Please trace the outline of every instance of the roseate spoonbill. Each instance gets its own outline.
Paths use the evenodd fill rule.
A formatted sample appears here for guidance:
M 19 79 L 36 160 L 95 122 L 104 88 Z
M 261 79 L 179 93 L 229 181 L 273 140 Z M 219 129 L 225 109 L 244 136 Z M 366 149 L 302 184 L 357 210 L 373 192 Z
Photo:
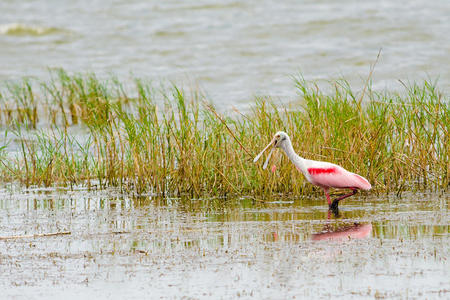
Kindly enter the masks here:
M 300 157 L 294 150 L 289 136 L 284 131 L 279 131 L 274 136 L 271 142 L 253 159 L 255 163 L 272 144 L 273 146 L 262 168 L 265 169 L 275 148 L 279 148 L 283 149 L 287 156 L 299 171 L 302 172 L 306 179 L 312 184 L 320 187 L 324 190 L 330 210 L 337 211 L 339 201 L 356 194 L 358 189 L 365 190 L 371 189 L 371 185 L 368 180 L 361 176 L 346 170 L 342 167 L 328 162 L 310 160 Z M 335 199 L 331 203 L 329 192 L 330 188 L 350 189 L 352 192 L 339 197 Z

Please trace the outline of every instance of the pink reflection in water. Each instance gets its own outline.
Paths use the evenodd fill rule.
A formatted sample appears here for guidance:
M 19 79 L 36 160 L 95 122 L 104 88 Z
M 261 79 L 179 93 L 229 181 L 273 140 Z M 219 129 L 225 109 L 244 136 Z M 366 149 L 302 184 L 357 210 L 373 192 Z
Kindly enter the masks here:
M 311 238 L 313 241 L 330 240 L 335 240 L 337 241 L 347 239 L 360 239 L 365 238 L 371 234 L 372 228 L 372 224 L 355 224 L 350 226 L 346 225 L 337 229 L 338 230 L 324 232 L 315 234 L 312 234 Z

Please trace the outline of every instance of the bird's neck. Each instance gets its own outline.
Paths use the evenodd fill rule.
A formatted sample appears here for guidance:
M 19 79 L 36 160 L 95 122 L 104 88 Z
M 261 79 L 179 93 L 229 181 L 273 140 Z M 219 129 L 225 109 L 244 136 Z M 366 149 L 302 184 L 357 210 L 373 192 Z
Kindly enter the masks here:
M 305 163 L 305 159 L 299 156 L 294 150 L 291 142 L 290 141 L 284 145 L 283 149 L 285 152 L 287 156 L 291 161 L 297 168 L 300 171 L 304 174 L 306 175 L 307 173 L 307 171 Z

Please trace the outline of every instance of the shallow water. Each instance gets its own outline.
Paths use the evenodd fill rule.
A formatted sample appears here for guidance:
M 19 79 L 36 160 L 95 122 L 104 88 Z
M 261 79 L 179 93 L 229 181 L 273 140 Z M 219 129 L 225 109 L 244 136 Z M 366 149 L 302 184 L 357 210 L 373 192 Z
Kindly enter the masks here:
M 158 1 L 126 0 L 105 1 L 8 0 L 0 2 L 0 80 L 8 80 L 25 76 L 37 76 L 40 80 L 48 77 L 47 68 L 62 67 L 69 71 L 81 72 L 94 71 L 103 76 L 110 72 L 129 79 L 130 73 L 163 82 L 172 81 L 192 87 L 199 86 L 216 103 L 229 109 L 232 104 L 242 108 L 248 106 L 255 95 L 271 95 L 288 102 L 296 94 L 291 77 L 301 71 L 307 80 L 332 79 L 343 76 L 357 87 L 363 85 L 380 48 L 384 49 L 373 76 L 375 89 L 403 89 L 397 79 L 408 81 L 439 78 L 440 86 L 446 90 L 450 85 L 450 18 L 450 4 L 449 0 L 381 1 L 331 0 L 275 1 L 271 0 L 232 1 L 203 0 L 199 1 Z
M 165 199 L 150 197 L 131 198 L 112 191 L 99 192 L 36 189 L 27 191 L 11 190 L 0 190 L 0 236 L 7 236 L 70 231 L 70 235 L 0 240 L 0 287 L 3 299 L 81 299 L 137 299 L 150 298 L 173 299 L 247 298 L 262 299 L 321 298 L 450 298 L 450 248 L 448 194 L 404 194 L 401 199 L 391 195 L 355 197 L 341 204 L 340 216 L 329 216 L 324 199 L 300 197 L 293 199 Z

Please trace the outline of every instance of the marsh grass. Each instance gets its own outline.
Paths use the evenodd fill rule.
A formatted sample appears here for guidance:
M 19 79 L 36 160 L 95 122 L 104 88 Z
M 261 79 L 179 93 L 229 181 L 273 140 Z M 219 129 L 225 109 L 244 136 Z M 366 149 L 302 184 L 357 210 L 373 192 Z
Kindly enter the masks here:
M 235 111 L 222 116 L 198 93 L 187 94 L 176 86 L 158 90 L 144 80 L 136 79 L 133 88 L 126 89 L 120 81 L 113 77 L 107 80 L 100 80 L 94 74 L 70 75 L 61 70 L 53 73 L 51 82 L 33 82 L 29 80 L 7 85 L 0 93 L 0 123 L 6 132 L 5 143 L 0 145 L 0 173 L 3 182 L 18 182 L 25 185 L 84 185 L 101 188 L 114 185 L 128 192 L 168 195 L 186 194 L 195 196 L 241 194 L 263 195 L 267 193 L 298 194 L 313 189 L 283 155 L 277 154 L 272 161 L 279 167 L 275 173 L 262 169 L 261 164 L 252 164 L 252 158 L 269 142 L 275 131 L 284 130 L 289 133 L 298 153 L 307 158 L 334 162 L 369 179 L 377 192 L 385 192 L 424 189 L 447 189 L 449 185 L 449 99 L 444 97 L 432 82 L 425 81 L 422 85 L 411 84 L 401 93 L 376 93 L 368 87 L 364 94 L 354 92 L 345 80 L 330 82 L 332 93 L 324 93 L 314 84 L 297 77 L 295 83 L 299 93 L 299 101 L 285 106 L 277 104 L 270 99 L 257 98 L 251 111 L 245 114 Z M 11 152 L 6 145 L 16 143 L 16 151 Z M 74 127 L 84 134 L 73 134 Z

